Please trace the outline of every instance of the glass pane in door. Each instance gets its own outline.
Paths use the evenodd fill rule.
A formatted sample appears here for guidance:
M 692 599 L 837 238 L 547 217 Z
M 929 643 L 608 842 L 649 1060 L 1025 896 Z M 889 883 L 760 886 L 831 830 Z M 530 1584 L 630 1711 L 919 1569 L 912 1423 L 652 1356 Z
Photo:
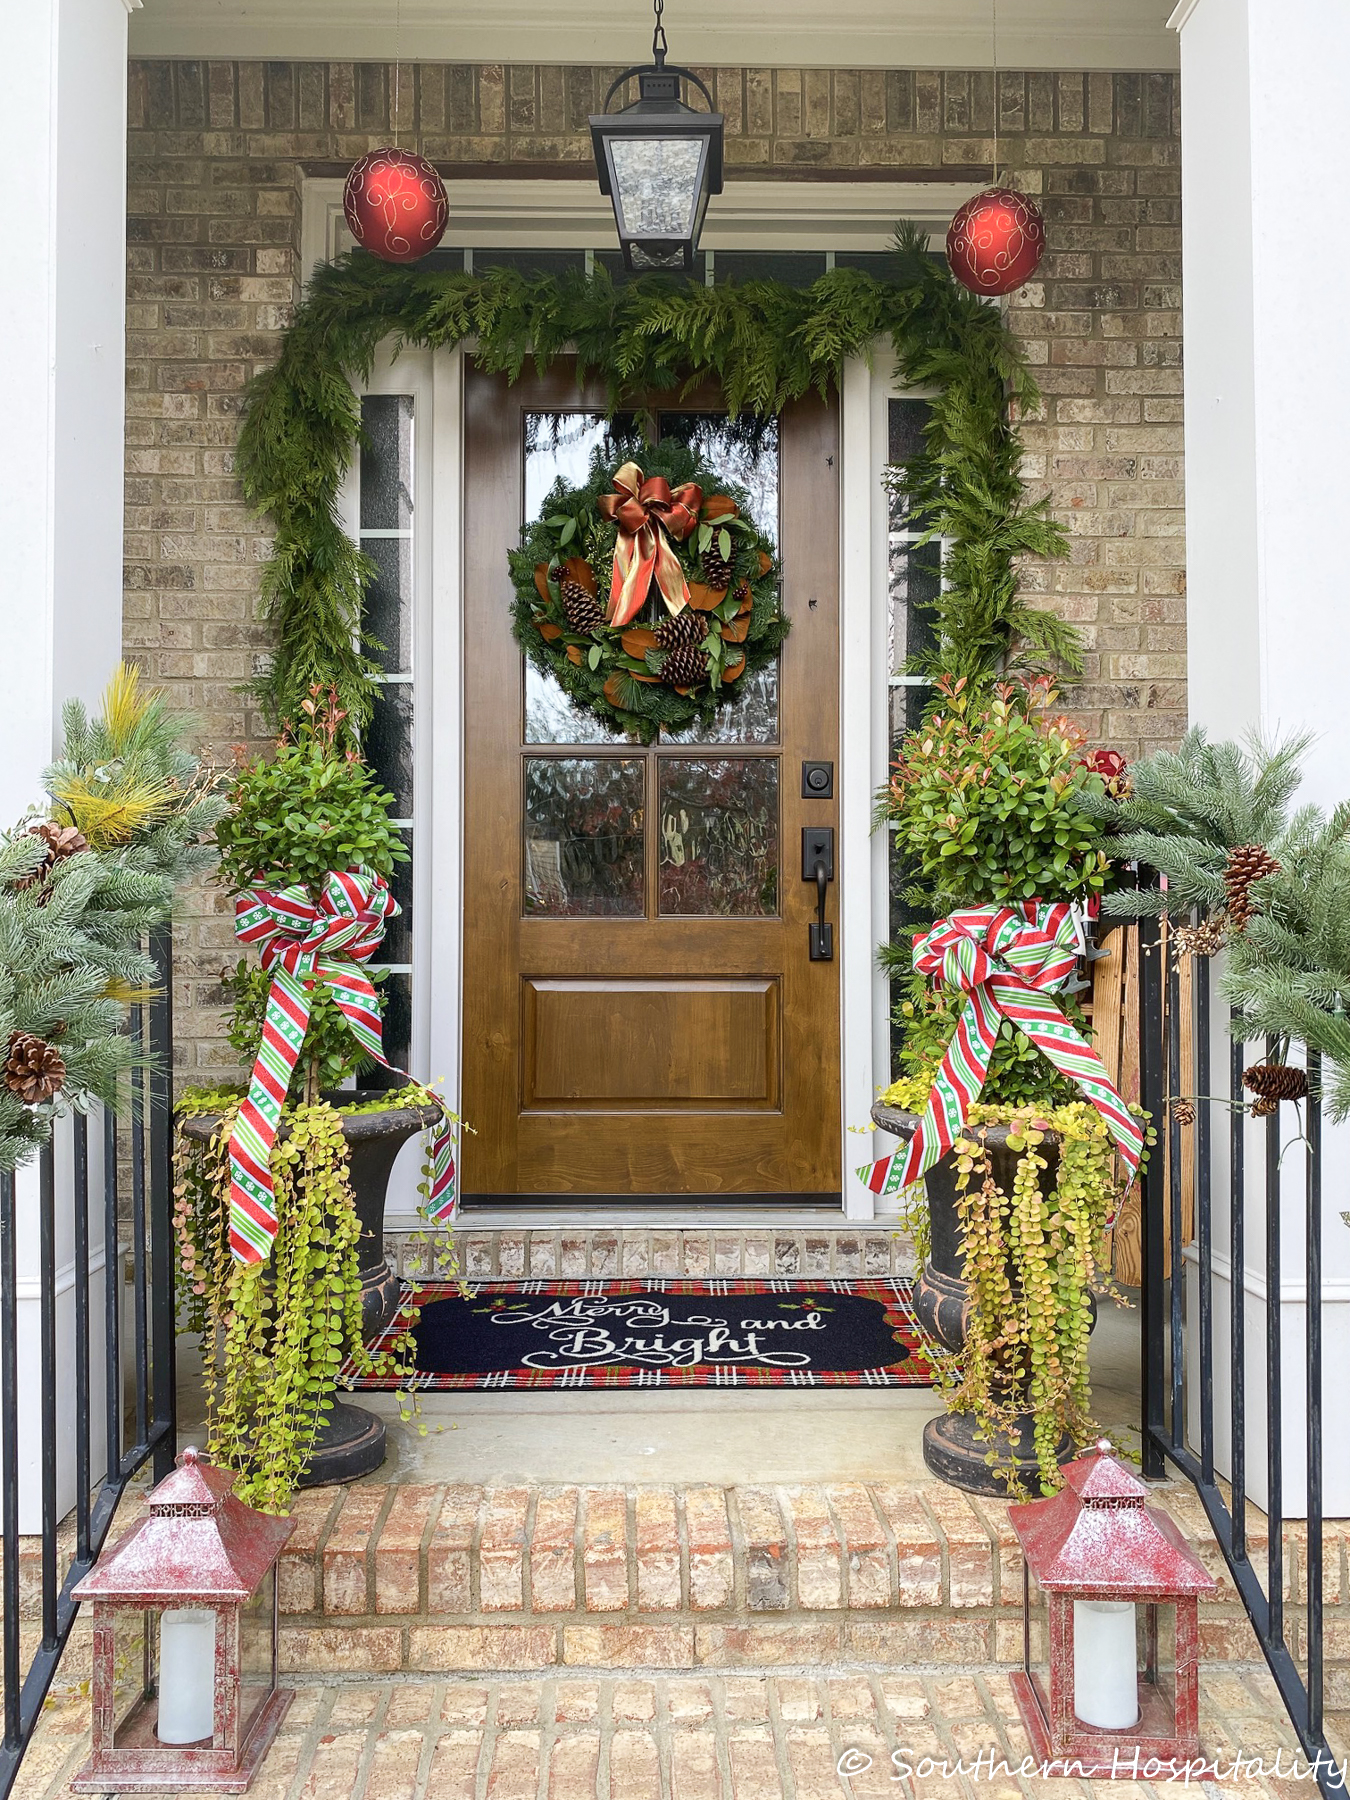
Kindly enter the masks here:
M 660 829 L 658 899 L 661 916 L 765 917 L 778 913 L 779 849 L 777 757 L 711 758 L 662 757 L 659 762 Z
M 755 520 L 776 548 L 779 534 L 779 432 L 777 419 L 743 415 L 735 419 L 718 413 L 662 412 L 658 418 L 660 437 L 685 443 L 709 465 L 724 472 L 730 482 L 746 491 Z M 710 725 L 696 724 L 680 732 L 662 732 L 663 740 L 683 744 L 761 744 L 779 741 L 779 674 L 777 661 L 741 679 L 743 686 L 733 706 L 718 713 Z
M 525 759 L 524 855 L 523 886 L 525 912 L 530 915 L 640 917 L 644 914 L 644 762 L 614 757 L 529 757 Z
M 549 493 L 560 478 L 570 486 L 581 486 L 588 479 L 592 456 L 597 449 L 617 462 L 624 440 L 633 432 L 633 415 L 618 415 L 608 420 L 601 412 L 565 412 L 526 413 L 524 423 L 524 520 L 537 519 Z M 552 674 L 538 669 L 527 660 L 525 675 L 525 741 L 529 743 L 591 744 L 624 742 L 623 735 L 582 709 L 576 708 Z M 597 580 L 605 591 L 605 571 L 596 570 Z

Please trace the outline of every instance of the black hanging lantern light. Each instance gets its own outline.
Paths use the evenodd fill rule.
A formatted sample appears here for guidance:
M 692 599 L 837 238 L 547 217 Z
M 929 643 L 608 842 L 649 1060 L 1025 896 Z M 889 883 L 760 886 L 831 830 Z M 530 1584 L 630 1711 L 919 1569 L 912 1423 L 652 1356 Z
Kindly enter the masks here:
M 713 109 L 712 97 L 703 81 L 690 70 L 666 62 L 667 45 L 662 20 L 663 0 L 654 0 L 653 63 L 624 70 L 607 90 L 602 114 L 589 118 L 601 192 L 612 200 L 625 266 L 632 270 L 691 270 L 710 195 L 723 191 L 723 117 Z M 639 80 L 639 100 L 614 114 L 607 111 L 614 96 L 634 74 Z M 679 97 L 681 77 L 696 86 L 709 104 L 705 113 L 685 105 Z

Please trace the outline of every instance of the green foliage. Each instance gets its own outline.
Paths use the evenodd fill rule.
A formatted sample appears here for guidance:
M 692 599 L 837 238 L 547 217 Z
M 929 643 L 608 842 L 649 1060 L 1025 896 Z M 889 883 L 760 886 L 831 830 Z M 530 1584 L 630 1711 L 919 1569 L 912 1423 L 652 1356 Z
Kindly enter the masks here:
M 878 796 L 878 818 L 896 824 L 897 840 L 917 879 L 911 900 L 939 917 L 956 908 L 1036 898 L 1076 898 L 1101 892 L 1109 872 L 1101 825 L 1082 805 L 1085 794 L 1102 791 L 1102 780 L 1082 763 L 1082 736 L 1067 719 L 1049 711 L 1057 693 L 1044 677 L 1024 684 L 1003 684 L 988 693 L 945 675 L 939 683 L 939 701 L 926 720 L 903 739 L 889 785 Z
M 287 1095 L 288 1104 L 300 1104 L 311 1081 L 320 1092 L 338 1088 L 351 1074 L 359 1076 L 372 1067 L 327 986 L 318 982 L 310 992 L 311 1008 L 302 1058 L 296 1062 Z M 271 986 L 271 974 L 241 958 L 232 974 L 223 977 L 222 986 L 232 1004 L 227 1037 L 243 1065 L 252 1068 L 261 1044 L 267 996 Z M 377 970 L 370 975 L 378 994 L 385 975 Z
M 920 1082 L 926 1094 L 943 1059 L 965 1003 L 965 995 L 940 982 L 932 983 L 910 966 L 900 974 L 902 996 L 895 1013 L 904 1035 L 898 1057 L 901 1076 Z M 981 1096 L 981 1105 L 1004 1108 L 1069 1104 L 1079 1096 L 1079 1089 L 1047 1060 L 1025 1034 L 1005 1018 L 1000 1024 Z M 1082 1034 L 1088 1032 L 1081 1006 L 1071 994 L 1056 996 L 1066 1017 Z
M 180 749 L 181 724 L 166 713 L 157 695 L 142 695 L 124 669 L 110 685 L 102 717 L 92 722 L 78 704 L 67 705 L 62 756 L 44 778 L 52 792 L 73 795 L 79 809 L 58 801 L 50 814 L 34 812 L 0 837 L 0 1062 L 14 1033 L 32 1033 L 56 1048 L 65 1064 L 64 1086 L 51 1100 L 30 1106 L 0 1083 L 0 1169 L 14 1169 L 50 1139 L 53 1121 L 62 1111 L 86 1111 L 95 1101 L 116 1109 L 137 1051 L 125 1028 L 127 1003 L 153 993 L 159 971 L 140 946 L 147 932 L 170 915 L 175 887 L 211 855 L 196 841 L 223 809 L 212 775 Z M 49 820 L 58 825 L 99 820 L 98 845 L 49 863 L 44 842 L 31 829 Z M 117 794 L 115 808 L 103 806 L 106 788 Z
M 337 752 L 314 738 L 280 745 L 273 760 L 258 759 L 240 773 L 230 794 L 231 810 L 216 828 L 221 881 L 236 894 L 262 880 L 303 885 L 316 895 L 328 873 L 361 864 L 386 878 L 408 857 L 389 815 L 393 800 L 353 752 Z
M 650 743 L 662 726 L 672 731 L 711 721 L 719 707 L 733 701 L 748 686 L 747 677 L 774 661 L 788 628 L 778 605 L 779 574 L 771 542 L 753 522 L 748 495 L 673 439 L 656 445 L 635 441 L 622 449 L 594 452 L 587 483 L 576 489 L 559 480 L 544 502 L 539 518 L 525 527 L 519 549 L 507 553 L 516 594 L 513 625 L 517 639 L 536 666 L 553 674 L 572 701 L 605 721 Z M 631 456 L 648 476 L 665 476 L 673 490 L 688 481 L 699 484 L 706 499 L 720 494 L 734 501 L 739 512 L 719 527 L 733 574 L 726 597 L 702 617 L 707 632 L 700 646 L 710 661 L 709 681 L 685 694 L 656 680 L 666 654 L 651 643 L 640 657 L 630 654 L 625 644 L 640 648 L 633 634 L 660 624 L 668 617 L 663 601 L 653 600 L 621 633 L 606 625 L 586 634 L 573 630 L 562 606 L 560 584 L 568 558 L 584 558 L 601 595 L 606 595 L 618 528 L 600 518 L 596 502 L 613 490 L 613 471 Z M 701 583 L 701 554 L 712 540 L 714 525 L 703 523 L 675 548 L 689 583 Z M 752 600 L 745 633 L 735 594 L 745 581 Z M 541 595 L 535 571 L 543 569 L 547 600 Z
M 1253 909 L 1242 932 L 1229 932 L 1222 986 L 1223 998 L 1241 1014 L 1234 1029 L 1248 1039 L 1271 1035 L 1281 1040 L 1283 1055 L 1295 1041 L 1325 1059 L 1320 1091 L 1330 1117 L 1337 1123 L 1350 1116 L 1350 887 L 1350 803 L 1342 803 L 1329 818 L 1316 808 L 1302 808 L 1276 840 L 1280 870 L 1251 886 Z
M 926 255 L 922 234 L 902 229 L 896 247 L 919 299 L 907 332 L 895 337 L 899 370 L 910 384 L 934 390 L 923 453 L 886 471 L 886 488 L 909 509 L 907 524 L 921 531 L 920 544 L 939 538 L 944 544 L 941 591 L 931 609 L 934 648 L 909 660 L 910 671 L 936 677 L 944 674 L 979 681 L 995 676 L 1042 672 L 1053 664 L 1073 674 L 1082 669 L 1082 643 L 1076 627 L 1028 601 L 1019 593 L 1018 562 L 1027 557 L 1058 559 L 1068 555 L 1066 533 L 1050 516 L 1048 498 L 1029 499 L 1020 473 L 1024 452 L 1015 420 L 1038 403 L 1034 385 L 1016 356 L 999 311 L 970 295 Z
M 280 742 L 273 760 L 258 759 L 240 771 L 230 795 L 230 810 L 216 828 L 220 881 L 236 895 L 261 882 L 277 887 L 301 884 L 317 899 L 328 874 L 361 866 L 387 879 L 408 856 L 389 814 L 394 803 L 353 749 L 342 747 L 345 713 L 334 689 L 315 689 L 301 703 L 299 729 Z M 321 981 L 314 986 L 303 1051 L 292 1079 L 292 1093 L 315 1101 L 321 1088 L 337 1086 L 348 1074 L 369 1065 L 329 990 Z M 242 960 L 223 984 L 233 1003 L 228 1039 L 251 1068 L 261 1041 L 270 976 Z
M 889 337 L 901 377 L 937 387 L 939 398 L 912 490 L 929 527 L 949 537 L 948 565 L 955 596 L 940 630 L 950 666 L 978 641 L 977 667 L 1002 667 L 1016 638 L 1073 664 L 1078 639 L 1071 628 L 1021 605 L 1012 560 L 1023 554 L 1062 554 L 1062 540 L 1016 482 L 1021 443 L 1006 401 L 1022 413 L 1036 402 L 1036 389 L 999 311 L 970 294 L 928 256 L 920 231 L 903 226 L 897 239 L 894 280 L 882 282 L 857 270 L 835 268 L 804 291 L 765 281 L 713 286 L 654 275 L 615 286 L 604 271 L 533 277 L 503 267 L 476 274 L 386 264 L 357 251 L 315 271 L 276 361 L 251 386 L 236 460 L 248 504 L 271 517 L 275 550 L 264 576 L 261 608 L 277 632 L 276 652 L 261 695 L 277 722 L 295 718 L 311 686 L 334 684 L 357 737 L 369 718 L 377 673 L 360 635 L 362 591 L 372 569 L 337 521 L 338 490 L 360 436 L 360 408 L 352 383 L 368 375 L 380 340 L 436 349 L 472 341 L 478 365 L 517 378 L 528 363 L 542 373 L 564 354 L 576 354 L 579 376 L 605 381 L 615 407 L 625 396 L 680 392 L 709 376 L 719 379 L 730 410 L 773 415 L 787 403 L 836 384 L 847 357 L 868 355 L 877 336 Z
M 1103 1118 L 1082 1098 L 1050 1104 L 989 1104 L 983 1098 L 974 1106 L 953 1151 L 969 1308 L 966 1318 L 967 1350 L 958 1362 L 936 1346 L 928 1346 L 949 1411 L 972 1413 L 990 1446 L 987 1461 L 996 1463 L 998 1434 L 1014 1431 L 1025 1414 L 1032 1413 L 1041 1487 L 1048 1492 L 1062 1485 L 1056 1452 L 1065 1433 L 1081 1448 L 1099 1435 L 1091 1415 L 1089 1353 L 1093 1292 L 1111 1292 L 1099 1272 L 1107 1226 L 1121 1195 L 1114 1148 Z M 921 1114 L 929 1094 L 927 1075 L 902 1077 L 882 1096 L 884 1104 Z M 1007 1147 L 1018 1158 L 1010 1191 L 996 1181 L 987 1133 L 994 1126 L 1008 1127 Z
M 207 1406 L 208 1450 L 214 1461 L 238 1473 L 237 1496 L 265 1512 L 285 1512 L 318 1433 L 332 1408 L 335 1388 L 349 1356 L 360 1373 L 407 1375 L 416 1309 L 404 1309 L 395 1343 L 386 1351 L 370 1352 L 362 1345 L 361 1292 L 357 1251 L 360 1229 L 350 1182 L 349 1161 L 339 1114 L 323 1102 L 291 1108 L 271 1158 L 280 1229 L 266 1263 L 239 1264 L 229 1250 L 229 1141 L 238 1104 L 235 1099 L 204 1146 L 179 1135 L 175 1164 L 174 1216 L 180 1251 L 180 1314 L 182 1325 L 206 1334 L 203 1374 Z
M 1289 805 L 1300 781 L 1300 762 L 1310 740 L 1304 735 L 1271 746 L 1254 739 L 1245 747 L 1230 741 L 1211 744 L 1203 728 L 1193 727 L 1176 752 L 1160 751 L 1129 766 L 1130 791 L 1124 799 L 1089 797 L 1083 803 L 1115 834 L 1110 847 L 1115 862 L 1138 862 L 1167 876 L 1167 892 L 1155 888 L 1121 889 L 1106 898 L 1103 911 L 1118 917 L 1152 916 L 1197 907 L 1204 912 L 1218 912 L 1225 904 L 1224 872 L 1229 850 L 1241 845 L 1262 844 L 1279 858 L 1278 844 L 1287 822 Z

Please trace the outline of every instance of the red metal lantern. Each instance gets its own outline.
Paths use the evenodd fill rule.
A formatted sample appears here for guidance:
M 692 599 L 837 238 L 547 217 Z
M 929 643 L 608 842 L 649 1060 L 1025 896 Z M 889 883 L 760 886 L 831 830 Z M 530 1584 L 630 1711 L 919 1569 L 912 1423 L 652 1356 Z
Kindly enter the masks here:
M 76 1791 L 244 1792 L 293 1698 L 276 1684 L 278 1630 L 276 1566 L 294 1521 L 256 1512 L 233 1496 L 234 1478 L 187 1449 L 175 1469 L 149 1496 L 149 1515 L 123 1536 L 72 1592 L 93 1610 L 93 1738 L 91 1755 L 70 1785 Z
M 1217 1584 L 1185 1543 L 1171 1518 L 1144 1504 L 1147 1490 L 1102 1445 L 1096 1454 L 1066 1465 L 1064 1489 L 1050 1498 L 1010 1507 L 1009 1519 L 1024 1552 L 1024 1668 L 1010 1679 L 1035 1758 L 1054 1775 L 1140 1780 L 1173 1778 L 1198 1756 L 1198 1597 L 1213 1592 Z M 1032 1579 L 1047 1599 L 1048 1680 L 1032 1666 Z

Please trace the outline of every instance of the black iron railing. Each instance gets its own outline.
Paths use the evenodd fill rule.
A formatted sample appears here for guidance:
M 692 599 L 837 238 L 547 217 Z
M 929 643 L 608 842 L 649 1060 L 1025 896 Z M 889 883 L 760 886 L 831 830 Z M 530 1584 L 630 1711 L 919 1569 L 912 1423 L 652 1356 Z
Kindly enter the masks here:
M 132 1107 L 121 1122 L 108 1113 L 97 1125 L 81 1114 L 74 1118 L 68 1179 L 58 1179 L 58 1157 L 50 1144 L 40 1155 L 38 1174 L 38 1444 L 25 1442 L 19 1399 L 20 1332 L 16 1232 L 16 1178 L 0 1174 L 0 1490 L 3 1722 L 0 1744 L 0 1800 L 10 1792 L 79 1609 L 70 1592 L 94 1563 L 128 1482 L 151 1459 L 156 1480 L 171 1470 L 176 1452 L 171 1144 L 172 1022 L 170 933 L 167 927 L 151 935 L 150 950 L 161 974 L 157 996 L 145 1007 L 133 1008 L 131 1030 L 146 1052 L 143 1068 L 132 1076 Z M 58 1466 L 60 1386 L 66 1378 L 60 1354 L 57 1251 L 67 1232 L 73 1249 L 73 1389 L 74 1521 L 73 1554 L 63 1578 L 60 1567 Z M 24 1670 L 21 1647 L 20 1523 L 22 1469 L 36 1460 L 40 1473 L 40 1637 Z M 102 1193 L 90 1192 L 90 1130 L 102 1132 Z M 103 1270 L 91 1270 L 91 1224 L 102 1208 Z M 94 1456 L 95 1394 L 102 1388 L 106 1455 Z M 102 1282 L 103 1331 L 91 1334 L 94 1298 Z M 130 1281 L 130 1328 L 123 1332 L 123 1302 Z
M 1309 1093 L 1296 1107 L 1283 1103 L 1260 1122 L 1251 1120 L 1242 1071 L 1274 1050 L 1218 1035 L 1211 993 L 1211 958 L 1196 954 L 1190 972 L 1189 1020 L 1175 956 L 1165 959 L 1160 923 L 1145 920 L 1140 929 L 1141 1098 L 1158 1128 L 1158 1141 L 1143 1182 L 1142 1376 L 1144 1474 L 1158 1480 L 1169 1462 L 1194 1485 L 1322 1795 L 1346 1793 L 1324 1733 L 1323 1628 L 1322 1137 L 1316 1056 L 1305 1058 Z M 1292 1633 L 1286 1614 L 1286 1502 L 1307 1528 L 1296 1536 L 1303 1597 Z M 1295 1407 L 1303 1416 L 1301 1468 L 1286 1479 L 1286 1412 Z M 1284 1340 L 1282 1306 L 1296 1297 L 1307 1319 L 1304 1340 L 1290 1356 Z M 1194 1108 L 1193 1180 L 1187 1180 L 1178 1099 Z M 1264 1516 L 1267 1549 L 1254 1557 L 1248 1539 L 1249 1509 Z M 1248 1329 L 1249 1300 L 1263 1310 L 1261 1342 Z M 1216 1408 L 1216 1375 L 1228 1382 L 1227 1404 Z M 1228 1306 L 1215 1311 L 1215 1282 L 1228 1287 Z M 1258 1231 L 1261 1252 L 1257 1267 L 1248 1266 Z M 1291 1241 L 1300 1244 L 1296 1267 L 1288 1267 Z M 1252 1474 L 1260 1505 L 1251 1504 Z M 1214 1093 L 1216 1072 L 1226 1092 Z

